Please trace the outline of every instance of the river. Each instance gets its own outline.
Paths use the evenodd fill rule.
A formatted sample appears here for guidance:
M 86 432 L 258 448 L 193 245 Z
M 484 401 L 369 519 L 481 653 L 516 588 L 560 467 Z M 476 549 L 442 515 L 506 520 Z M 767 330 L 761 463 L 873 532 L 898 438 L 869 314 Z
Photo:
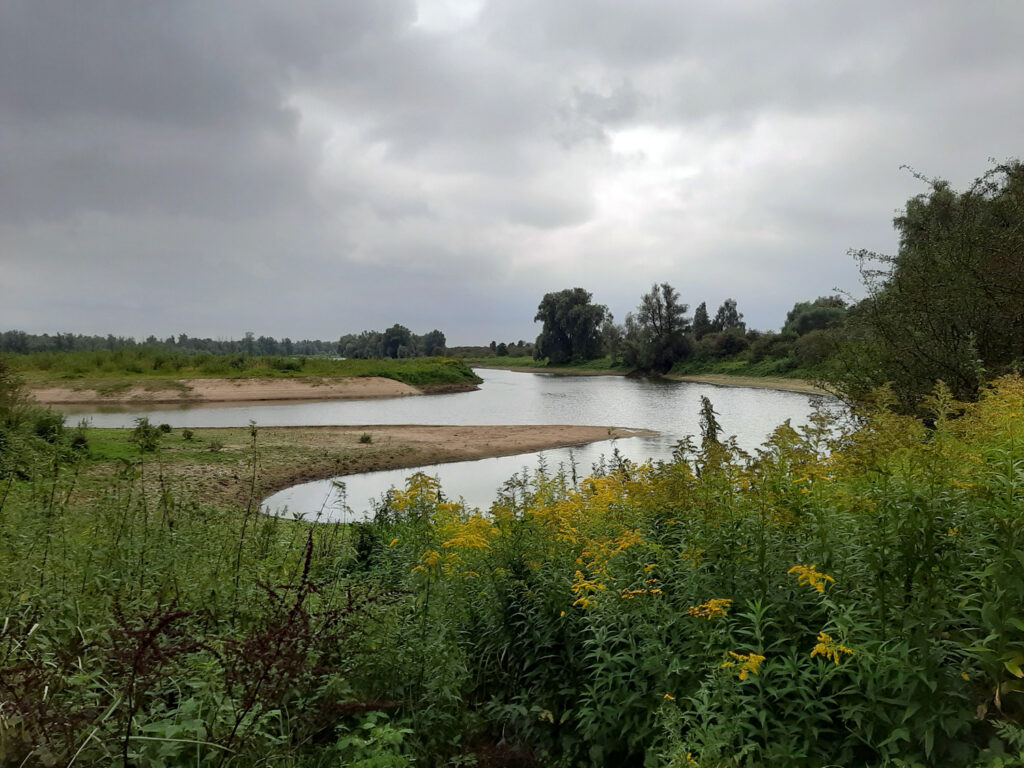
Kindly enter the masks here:
M 142 410 L 112 409 L 85 412 L 66 409 L 70 421 L 84 418 L 96 427 L 130 427 L 139 416 L 178 428 L 243 426 L 254 420 L 260 426 L 409 424 L 464 425 L 511 424 L 607 425 L 657 430 L 658 436 L 629 438 L 543 452 L 543 460 L 551 471 L 576 465 L 579 476 L 586 476 L 596 462 L 611 460 L 614 451 L 631 460 L 668 459 L 679 438 L 699 433 L 700 397 L 710 397 L 726 435 L 735 435 L 740 448 L 754 451 L 776 427 L 788 418 L 796 426 L 806 423 L 815 396 L 783 391 L 607 376 L 568 376 L 483 369 L 476 372 L 484 380 L 479 391 L 450 394 L 383 399 L 219 406 L 159 407 Z M 329 480 L 295 486 L 268 497 L 263 508 L 273 513 L 331 520 L 361 519 L 371 508 L 371 502 L 392 486 L 402 486 L 406 477 L 416 470 L 406 469 L 344 476 L 344 492 Z M 432 466 L 421 469 L 440 478 L 446 494 L 480 508 L 488 508 L 499 487 L 515 473 L 538 467 L 538 453 Z

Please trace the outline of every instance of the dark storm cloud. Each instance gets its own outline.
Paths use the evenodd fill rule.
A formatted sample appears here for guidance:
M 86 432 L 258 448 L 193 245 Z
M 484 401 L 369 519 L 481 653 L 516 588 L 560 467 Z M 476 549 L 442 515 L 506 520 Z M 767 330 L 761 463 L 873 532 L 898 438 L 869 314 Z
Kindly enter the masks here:
M 691 304 L 734 296 L 754 326 L 777 326 L 791 303 L 858 283 L 847 248 L 893 249 L 892 212 L 923 186 L 898 166 L 904 163 L 964 186 L 994 158 L 1020 155 L 1024 69 L 1018 41 L 1024 10 L 1016 3 L 748 2 L 718 3 L 590 0 L 303 2 L 59 2 L 0 0 L 0 318 L 0 326 L 97 332 L 323 336 L 401 322 L 420 330 L 441 325 L 453 342 L 530 337 L 535 306 L 543 292 L 581 284 L 622 318 L 654 280 L 671 280 Z

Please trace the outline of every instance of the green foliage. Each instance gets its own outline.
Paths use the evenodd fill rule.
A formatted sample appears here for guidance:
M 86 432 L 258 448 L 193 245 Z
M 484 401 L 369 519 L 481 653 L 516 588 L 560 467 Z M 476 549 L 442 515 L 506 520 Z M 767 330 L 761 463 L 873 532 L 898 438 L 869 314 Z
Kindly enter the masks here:
M 848 307 L 846 302 L 840 295 L 819 297 L 813 301 L 797 302 L 787 314 L 782 330 L 783 335 L 800 336 L 812 332 L 840 326 L 845 322 L 848 312 Z
M 573 288 L 546 294 L 540 302 L 534 321 L 542 323 L 542 329 L 536 341 L 534 354 L 537 359 L 547 358 L 550 364 L 557 365 L 594 359 L 601 356 L 601 326 L 608 314 L 605 306 L 592 304 L 590 293 L 581 288 Z
M 479 380 L 464 362 L 448 358 L 419 358 L 404 360 L 376 359 L 333 359 L 324 357 L 230 356 L 182 353 L 173 366 L 161 361 L 168 355 L 146 348 L 109 351 L 15 354 L 8 358 L 8 375 L 19 373 L 34 383 L 75 379 L 77 386 L 94 385 L 109 391 L 126 388 L 141 380 L 215 377 L 246 378 L 383 376 L 415 386 L 476 384 Z
M 687 335 L 690 330 L 689 320 L 684 316 L 689 306 L 679 302 L 679 293 L 668 283 L 654 284 L 650 292 L 642 296 L 640 304 L 635 315 L 631 313 L 626 316 L 623 361 L 636 369 L 661 373 L 667 372 L 675 363 L 688 357 L 691 351 L 691 342 Z
M 712 325 L 707 309 L 706 302 L 702 302 L 697 307 L 694 313 L 692 328 L 695 339 L 700 340 L 703 336 L 712 331 Z
M 1013 765 L 1020 758 L 1024 720 L 1024 521 L 1024 380 L 1007 376 L 970 404 L 940 386 L 926 399 L 930 425 L 891 411 L 891 392 L 842 423 L 820 409 L 805 428 L 781 425 L 755 455 L 739 452 L 709 400 L 702 402 L 699 444 L 683 440 L 673 461 L 637 465 L 615 456 L 587 478 L 549 469 L 509 479 L 487 516 L 446 499 L 437 481 L 419 474 L 381 500 L 371 520 L 350 526 L 316 524 L 259 515 L 253 502 L 231 509 L 211 508 L 175 482 L 162 448 L 140 453 L 128 431 L 91 430 L 90 451 L 118 468 L 92 475 L 26 426 L 23 435 L 46 455 L 45 472 L 7 479 L 0 491 L 0 765 L 38 764 L 379 766 L 484 764 L 856 767 Z
M 164 430 L 159 427 L 152 425 L 147 417 L 142 417 L 134 420 L 135 426 L 132 431 L 132 440 L 141 452 L 152 452 L 156 450 L 160 442 L 161 437 L 165 434 Z
M 719 308 L 714 319 L 710 322 L 710 330 L 717 333 L 733 331 L 741 335 L 745 332 L 746 327 L 743 321 L 743 315 L 737 311 L 737 302 L 733 299 L 727 298 Z
M 850 313 L 848 341 L 839 356 L 835 379 L 851 397 L 860 397 L 882 383 L 890 383 L 903 410 L 914 411 L 939 379 L 947 383 L 957 397 L 972 399 L 985 379 L 1012 369 L 1024 359 L 1024 276 L 1020 258 L 1024 245 L 1024 164 L 1014 161 L 992 168 L 963 192 L 955 192 L 946 181 L 921 178 L 931 190 L 908 201 L 905 211 L 893 221 L 901 239 L 898 253 L 893 257 L 864 251 L 856 252 L 868 297 Z

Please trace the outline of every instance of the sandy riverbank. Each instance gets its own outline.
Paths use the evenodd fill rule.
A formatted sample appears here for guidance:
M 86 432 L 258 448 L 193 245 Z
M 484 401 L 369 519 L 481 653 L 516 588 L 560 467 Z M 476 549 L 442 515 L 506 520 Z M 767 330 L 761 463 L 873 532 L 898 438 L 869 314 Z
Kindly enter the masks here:
M 729 374 L 697 374 L 681 375 L 667 374 L 664 378 L 677 381 L 712 384 L 718 386 L 762 388 L 811 394 L 831 394 L 805 379 L 782 377 L 733 375 Z M 570 367 L 535 367 L 474 363 L 475 367 L 534 373 L 580 376 L 625 376 L 630 374 L 623 369 L 582 369 Z
M 612 439 L 657 434 L 648 430 L 601 426 L 539 425 L 447 426 L 408 425 L 363 426 L 281 427 L 259 428 L 257 438 L 259 470 L 254 494 L 260 498 L 297 483 L 357 473 L 518 454 Z M 177 430 L 161 439 L 160 451 L 149 460 L 160 462 L 162 476 L 197 498 L 219 505 L 245 504 L 251 491 L 251 434 L 248 427 L 231 428 L 196 428 L 188 441 Z M 129 441 L 128 430 L 96 430 L 96 440 L 110 440 L 114 434 L 122 441 Z
M 696 374 L 694 375 L 669 375 L 665 378 L 679 381 L 736 387 L 763 388 L 802 393 L 827 395 L 832 394 L 816 386 L 808 380 L 792 378 L 761 376 L 750 376 L 723 374 Z
M 85 404 L 194 403 L 333 400 L 383 398 L 419 395 L 426 391 L 391 379 L 379 377 L 351 377 L 336 379 L 310 378 L 298 379 L 264 378 L 226 379 L 211 378 L 152 380 L 125 385 L 113 385 L 98 383 L 58 386 L 46 385 L 29 388 L 38 403 L 57 405 Z M 471 384 L 456 389 L 474 389 Z M 444 391 L 456 391 L 450 387 Z

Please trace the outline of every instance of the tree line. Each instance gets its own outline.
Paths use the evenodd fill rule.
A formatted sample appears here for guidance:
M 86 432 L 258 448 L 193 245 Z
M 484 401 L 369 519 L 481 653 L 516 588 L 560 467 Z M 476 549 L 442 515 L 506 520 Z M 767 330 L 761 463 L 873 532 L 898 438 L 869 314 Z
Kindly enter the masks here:
M 332 355 L 337 353 L 337 342 L 305 339 L 294 341 L 288 337 L 277 339 L 248 332 L 241 339 L 231 340 L 191 337 L 184 333 L 162 339 L 152 335 L 140 341 L 131 336 L 99 335 L 89 335 L 68 333 L 45 334 L 31 334 L 18 330 L 8 330 L 0 334 L 0 353 L 25 354 L 44 352 L 91 352 L 146 348 L 161 351 L 171 351 L 205 353 L 220 355 L 242 354 L 251 356 L 262 355 Z
M 779 335 L 748 330 L 734 298 L 725 299 L 712 318 L 704 301 L 699 304 L 690 318 L 689 305 L 681 301 L 679 292 L 668 282 L 652 285 L 651 290 L 643 295 L 635 312 L 628 313 L 623 324 L 617 324 L 606 306 L 593 303 L 591 293 L 579 287 L 545 294 L 534 320 L 543 324 L 535 346 L 535 357 L 559 365 L 607 357 L 615 364 L 625 365 L 640 371 L 665 373 L 678 363 L 692 359 L 722 358 L 737 354 L 757 344 L 762 358 L 771 351 L 780 358 L 791 350 L 779 341 L 791 342 L 802 335 L 840 321 L 845 313 L 846 303 L 839 297 L 825 297 L 797 305 L 790 313 L 792 319 Z M 835 310 L 822 314 L 821 305 L 827 305 Z
M 424 335 L 413 334 L 407 327 L 396 324 L 385 331 L 364 331 L 359 334 L 342 335 L 338 341 L 304 339 L 295 341 L 287 337 L 280 339 L 246 332 L 242 339 L 231 340 L 191 337 L 184 333 L 160 339 L 152 334 L 140 342 L 129 336 L 75 334 L 71 333 L 32 334 L 19 330 L 0 331 L 0 353 L 18 354 L 136 350 L 223 355 L 272 356 L 339 356 L 357 358 L 399 358 L 445 355 L 446 339 L 444 333 L 435 329 Z
M 396 324 L 383 331 L 367 330 L 357 334 L 342 335 L 337 345 L 338 353 L 343 357 L 364 359 L 373 358 L 405 358 L 425 356 L 443 356 L 446 351 L 446 338 L 444 333 L 436 329 L 422 335 L 413 334 L 406 326 Z
M 989 379 L 1024 367 L 1024 164 L 1015 159 L 992 167 L 960 193 L 943 180 L 916 175 L 929 189 L 909 200 L 894 221 L 900 244 L 894 255 L 855 250 L 850 254 L 858 260 L 866 296 L 857 302 L 836 294 L 795 303 L 779 332 L 748 330 L 733 298 L 725 300 L 712 318 L 704 301 L 690 315 L 677 290 L 668 283 L 654 284 L 620 326 L 605 306 L 593 302 L 590 292 L 577 287 L 544 295 L 534 320 L 543 324 L 535 348 L 535 357 L 559 365 L 608 356 L 613 364 L 661 374 L 683 364 L 729 359 L 755 366 L 762 375 L 798 371 L 814 377 L 848 400 L 862 400 L 881 387 L 888 387 L 896 410 L 917 412 L 940 380 L 958 400 L 972 400 Z

